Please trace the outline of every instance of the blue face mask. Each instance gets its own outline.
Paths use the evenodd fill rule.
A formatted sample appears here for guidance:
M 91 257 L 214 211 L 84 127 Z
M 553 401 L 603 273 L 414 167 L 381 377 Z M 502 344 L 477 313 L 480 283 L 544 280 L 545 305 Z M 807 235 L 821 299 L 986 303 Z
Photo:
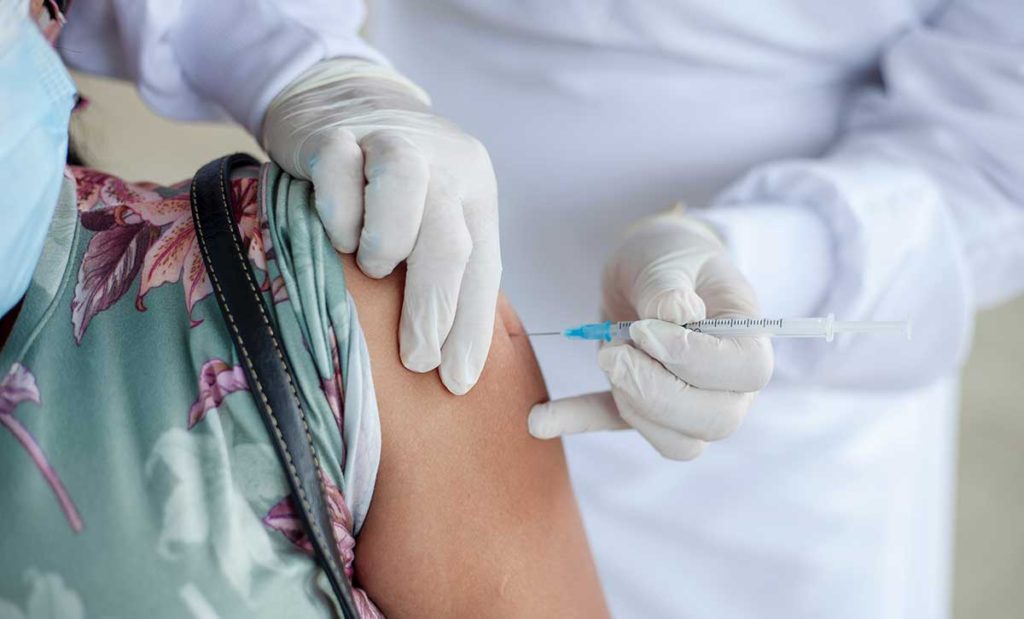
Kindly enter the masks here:
M 61 186 L 67 149 L 69 119 L 75 100 L 75 86 L 56 53 L 24 12 L 24 4 L 20 2 L 5 3 L 7 7 L 0 8 L 0 144 L 0 315 L 4 314 L 16 304 L 27 290 L 40 255 Z

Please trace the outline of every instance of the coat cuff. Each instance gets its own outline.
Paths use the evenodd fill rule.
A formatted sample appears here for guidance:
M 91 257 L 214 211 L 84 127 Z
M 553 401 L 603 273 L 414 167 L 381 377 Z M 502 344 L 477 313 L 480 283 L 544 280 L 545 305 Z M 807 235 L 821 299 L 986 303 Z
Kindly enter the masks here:
M 691 211 L 690 215 L 710 225 L 724 241 L 736 265 L 750 282 L 758 296 L 763 315 L 769 317 L 788 317 L 811 316 L 820 310 L 834 276 L 835 262 L 831 233 L 823 219 L 811 209 L 783 204 L 740 204 Z
M 257 5 L 260 10 L 251 10 L 229 38 L 217 33 L 217 28 L 232 22 L 229 15 L 213 15 L 209 13 L 230 10 L 226 7 L 217 8 L 219 3 L 209 3 L 200 16 L 193 15 L 189 27 L 182 29 L 191 41 L 222 41 L 215 53 L 202 45 L 176 45 L 175 49 L 185 70 L 186 78 L 197 92 L 207 99 L 216 102 L 258 139 L 265 112 L 273 98 L 298 76 L 322 60 L 337 57 L 355 57 L 386 64 L 384 58 L 366 42 L 354 35 L 337 37 L 313 29 L 307 24 L 264 4 Z

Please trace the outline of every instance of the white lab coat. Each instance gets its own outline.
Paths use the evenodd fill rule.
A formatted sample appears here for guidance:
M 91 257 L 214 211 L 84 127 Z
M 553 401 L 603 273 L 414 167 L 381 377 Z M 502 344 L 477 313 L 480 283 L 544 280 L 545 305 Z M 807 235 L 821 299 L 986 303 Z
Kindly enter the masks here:
M 692 463 L 665 462 L 634 433 L 611 433 L 568 439 L 570 467 L 609 602 L 617 617 L 942 617 L 948 614 L 958 366 L 968 348 L 974 309 L 1019 294 L 1024 287 L 1024 9 L 1019 0 L 779 0 L 770 3 L 699 0 L 433 0 L 377 0 L 369 29 L 376 48 L 432 94 L 436 108 L 482 139 L 492 154 L 501 187 L 505 288 L 530 329 L 547 330 L 599 317 L 601 265 L 618 232 L 631 221 L 682 200 L 706 210 L 760 294 L 766 315 L 835 314 L 847 319 L 914 319 L 912 342 L 874 336 L 823 342 L 777 342 L 777 373 L 737 434 Z M 155 109 L 179 118 L 209 117 L 224 110 L 253 130 L 275 89 L 321 56 L 379 56 L 354 34 L 362 10 L 358 0 L 174 3 L 78 0 L 65 35 L 71 65 L 135 78 Z M 587 344 L 539 340 L 534 345 L 555 397 L 605 388 Z

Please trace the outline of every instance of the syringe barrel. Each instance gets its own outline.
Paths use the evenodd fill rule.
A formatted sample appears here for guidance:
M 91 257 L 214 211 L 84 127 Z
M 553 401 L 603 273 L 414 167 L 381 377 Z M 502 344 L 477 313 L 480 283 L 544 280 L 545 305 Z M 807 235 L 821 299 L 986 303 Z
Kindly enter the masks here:
M 834 315 L 822 317 L 774 319 L 760 318 L 729 318 L 711 319 L 690 323 L 684 326 L 692 330 L 713 335 L 729 337 L 750 336 L 797 337 L 823 337 L 828 340 L 832 339 L 833 333 Z
M 605 341 L 626 341 L 630 340 L 630 326 L 633 321 L 610 321 L 608 330 L 610 338 Z

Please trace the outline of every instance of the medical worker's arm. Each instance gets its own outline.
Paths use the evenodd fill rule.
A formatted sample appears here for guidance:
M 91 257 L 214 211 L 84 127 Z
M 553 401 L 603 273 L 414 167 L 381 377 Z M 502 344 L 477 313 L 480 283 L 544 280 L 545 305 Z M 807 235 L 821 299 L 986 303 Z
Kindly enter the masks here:
M 729 248 L 728 254 L 708 240 L 694 214 L 670 213 L 638 223 L 611 258 L 605 280 L 605 309 L 613 319 L 661 317 L 674 321 L 720 315 L 808 316 L 833 312 L 845 320 L 913 320 L 913 341 L 877 336 L 849 336 L 831 344 L 818 341 L 777 342 L 774 375 L 806 385 L 894 388 L 925 383 L 953 371 L 967 350 L 974 309 L 1019 294 L 1024 287 L 1024 5 L 1014 0 L 975 0 L 949 3 L 930 23 L 921 23 L 890 42 L 880 55 L 880 86 L 858 94 L 840 141 L 822 158 L 775 162 L 759 167 L 723 193 L 701 218 L 713 226 Z M 686 459 L 701 453 L 705 441 L 721 438 L 735 428 L 771 368 L 770 348 L 723 338 L 716 347 L 699 335 L 668 325 L 633 333 L 636 347 L 607 347 L 598 358 L 612 385 L 612 394 L 592 394 L 536 407 L 530 419 L 531 432 L 540 437 L 612 428 L 636 428 L 665 456 Z
M 404 366 L 419 373 L 439 369 L 443 383 L 452 393 L 463 394 L 475 385 L 487 356 L 501 271 L 495 178 L 489 157 L 480 143 L 431 111 L 426 94 L 388 66 L 385 60 L 357 35 L 366 10 L 361 0 L 236 0 L 176 2 L 91 0 L 74 3 L 58 49 L 73 68 L 131 79 L 137 83 L 142 98 L 159 113 L 177 119 L 210 119 L 229 116 L 247 128 L 291 175 L 312 180 L 317 190 L 316 206 L 335 247 L 346 254 L 358 251 L 358 266 L 371 277 L 385 277 L 398 263 L 408 260 L 409 271 L 402 316 L 400 347 Z
M 758 167 L 723 194 L 707 218 L 723 233 L 740 267 L 761 295 L 765 313 L 835 314 L 849 320 L 913 319 L 913 341 L 861 336 L 831 346 L 818 342 L 788 342 L 776 346 L 776 376 L 806 384 L 877 387 L 898 387 L 924 383 L 955 369 L 968 348 L 973 312 L 1024 291 L 1024 4 L 1016 0 L 970 0 L 952 2 L 928 23 L 921 23 L 890 42 L 880 58 L 882 86 L 863 92 L 851 110 L 841 140 L 822 158 L 778 162 Z M 805 281 L 809 287 L 796 305 L 772 292 L 793 289 Z M 822 278 L 819 265 L 828 264 L 828 272 Z M 802 236 L 791 233 L 797 221 Z
M 525 416 L 531 405 L 547 396 L 533 352 L 512 309 L 503 301 L 493 333 L 492 355 L 477 387 L 464 397 L 453 397 L 433 377 L 406 372 L 399 361 L 397 329 L 401 304 L 402 272 L 379 282 L 366 277 L 346 258 L 346 284 L 354 296 L 369 349 L 382 426 L 381 464 L 370 510 L 357 542 L 356 577 L 387 617 L 607 617 L 607 613 L 571 488 L 560 442 L 535 440 L 526 433 Z

